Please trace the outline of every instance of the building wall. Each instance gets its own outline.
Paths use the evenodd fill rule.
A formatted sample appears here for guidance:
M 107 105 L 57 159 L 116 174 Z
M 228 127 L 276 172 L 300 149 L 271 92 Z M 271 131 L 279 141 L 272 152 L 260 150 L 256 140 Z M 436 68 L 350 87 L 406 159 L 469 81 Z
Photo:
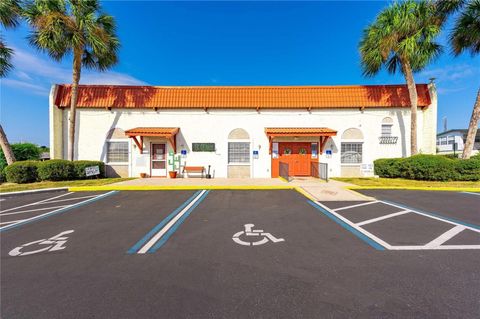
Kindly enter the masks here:
M 255 159 L 251 158 L 250 177 L 271 177 L 271 158 L 268 139 L 264 132 L 265 127 L 327 127 L 338 131 L 337 135 L 327 141 L 325 149 L 333 150 L 329 158 L 325 153 L 320 156 L 319 161 L 329 163 L 329 176 L 341 176 L 340 153 L 341 137 L 344 131 L 350 128 L 359 128 L 364 136 L 363 147 L 363 164 L 372 164 L 376 158 L 409 156 L 410 149 L 409 144 L 410 111 L 405 108 L 386 108 L 384 109 L 345 109 L 311 110 L 262 110 L 258 112 L 251 110 L 214 110 L 206 112 L 202 110 L 162 110 L 156 112 L 152 110 L 98 109 L 77 109 L 77 142 L 75 154 L 77 159 L 106 160 L 106 138 L 113 127 L 125 130 L 137 127 L 181 127 L 177 139 L 177 152 L 183 149 L 187 149 L 187 156 L 182 159 L 182 164 L 186 163 L 190 166 L 211 166 L 213 174 L 217 177 L 228 177 L 228 135 L 233 129 L 242 128 L 248 132 L 252 150 L 259 150 L 259 156 Z M 52 158 L 66 157 L 68 129 L 68 110 L 51 109 L 51 141 L 53 141 Z M 116 169 L 124 174 L 127 170 L 130 176 L 139 176 L 141 172 L 150 173 L 150 143 L 163 141 L 158 138 L 144 138 L 144 153 L 141 155 L 135 144 L 129 139 L 130 161 L 126 168 Z M 430 137 L 423 138 L 424 134 L 435 136 L 436 124 L 431 123 L 433 115 L 437 113 L 426 108 L 427 113 L 418 111 L 419 147 L 423 153 L 431 153 Z M 397 144 L 380 144 L 381 124 L 385 117 L 393 118 L 392 136 L 398 136 Z M 216 143 L 216 152 L 191 152 L 192 142 Z M 295 141 L 312 141 L 312 137 Z M 59 118 L 63 118 L 62 125 L 57 123 Z M 231 168 L 230 172 L 236 172 L 237 168 Z M 345 167 L 344 172 L 352 171 Z M 172 150 L 168 144 L 168 151 Z

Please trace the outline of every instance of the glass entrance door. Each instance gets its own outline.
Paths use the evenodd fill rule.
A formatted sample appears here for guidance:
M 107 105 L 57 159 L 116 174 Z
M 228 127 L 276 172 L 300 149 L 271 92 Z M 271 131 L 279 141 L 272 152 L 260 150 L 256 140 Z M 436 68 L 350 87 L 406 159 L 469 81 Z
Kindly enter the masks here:
M 162 177 L 166 176 L 167 172 L 166 167 L 166 144 L 153 144 L 152 142 L 151 147 L 151 176 L 153 177 L 158 176 Z

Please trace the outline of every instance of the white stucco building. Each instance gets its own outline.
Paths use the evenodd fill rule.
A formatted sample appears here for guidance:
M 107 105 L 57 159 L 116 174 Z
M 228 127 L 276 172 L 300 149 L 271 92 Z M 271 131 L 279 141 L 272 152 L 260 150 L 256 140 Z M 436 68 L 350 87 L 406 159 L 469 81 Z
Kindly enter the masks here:
M 138 176 L 142 173 L 154 177 L 169 177 L 168 152 L 181 156 L 181 166 L 210 166 L 213 177 L 245 177 L 262 178 L 278 176 L 280 163 L 288 164 L 289 175 L 310 176 L 318 162 L 327 163 L 329 176 L 372 176 L 372 163 L 377 158 L 410 156 L 410 108 L 407 88 L 403 85 L 344 86 L 190 87 L 169 87 L 85 85 L 79 87 L 77 115 L 75 159 L 101 160 L 106 163 L 108 176 Z M 51 158 L 66 158 L 67 152 L 70 85 L 53 85 L 50 97 L 50 142 Z M 437 102 L 434 84 L 418 84 L 417 89 L 419 98 L 418 119 L 418 148 L 421 153 L 434 154 L 436 150 Z

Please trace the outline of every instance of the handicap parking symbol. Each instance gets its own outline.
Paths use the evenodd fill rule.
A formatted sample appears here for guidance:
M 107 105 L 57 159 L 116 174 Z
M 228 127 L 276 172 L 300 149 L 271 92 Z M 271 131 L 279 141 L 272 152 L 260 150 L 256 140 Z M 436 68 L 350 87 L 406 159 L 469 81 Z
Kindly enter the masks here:
M 34 241 L 27 243 L 15 248 L 9 252 L 9 256 L 25 256 L 43 252 L 49 252 L 61 250 L 65 249 L 66 247 L 65 245 L 68 239 L 65 235 L 69 234 L 74 232 L 74 230 L 69 230 L 60 233 L 54 236 L 47 239 L 43 239 Z M 37 245 L 41 247 L 41 248 L 34 250 L 29 250 L 27 249 L 33 247 Z M 29 251 L 23 251 L 25 250 Z
M 276 243 L 286 241 L 282 238 L 277 238 L 270 233 L 266 232 L 263 230 L 253 230 L 254 224 L 244 224 L 244 230 L 236 233 L 233 235 L 232 240 L 236 243 L 240 245 L 249 246 L 257 246 L 265 244 L 269 242 Z M 256 241 L 243 241 L 240 237 L 244 235 L 248 237 L 262 238 Z

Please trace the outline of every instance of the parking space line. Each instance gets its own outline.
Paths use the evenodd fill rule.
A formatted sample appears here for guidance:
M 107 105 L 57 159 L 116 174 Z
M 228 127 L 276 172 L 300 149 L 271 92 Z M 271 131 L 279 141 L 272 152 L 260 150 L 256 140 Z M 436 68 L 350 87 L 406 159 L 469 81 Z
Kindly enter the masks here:
M 468 192 L 463 192 L 461 193 L 473 195 L 480 196 L 480 193 Z
M 8 213 L 4 213 L 0 214 L 0 216 L 14 215 L 17 214 L 32 212 L 44 210 L 54 209 L 61 208 L 69 206 L 70 205 L 63 205 L 61 206 L 57 206 L 41 208 L 34 209 L 21 211 L 12 212 Z
M 352 208 L 359 207 L 376 203 L 378 203 L 378 201 L 371 201 L 369 202 L 368 202 L 352 205 L 339 208 L 333 209 L 333 211 L 339 211 L 348 209 Z
M 203 199 L 207 195 L 209 191 L 203 190 L 197 192 L 183 203 L 151 230 L 139 241 L 126 252 L 129 254 L 143 254 L 150 251 L 148 250 L 161 239 L 163 239 L 163 244 L 170 236 L 187 217 L 193 210 Z M 161 237 L 165 235 L 165 239 Z M 172 230 L 169 234 L 166 233 Z
M 153 236 L 173 218 L 182 210 L 192 201 L 197 197 L 200 192 L 201 191 L 197 191 L 189 198 L 164 219 L 152 229 L 133 246 L 129 249 L 127 253 L 132 254 L 137 253 L 138 250 Z
M 424 247 L 428 249 L 436 248 L 466 229 L 464 226 L 457 225 L 444 233 L 430 242 L 425 245 Z
M 41 219 L 47 218 L 51 216 L 65 212 L 70 210 L 99 200 L 112 195 L 118 193 L 118 191 L 110 191 L 110 192 L 102 194 L 90 199 L 62 208 L 52 211 L 35 216 L 31 218 L 25 219 L 19 222 L 14 224 L 10 224 L 2 227 L 0 227 L 0 232 L 1 232 L 15 228 Z M 67 193 L 68 195 L 72 193 Z M 67 194 L 62 195 L 64 196 Z
M 379 221 L 390 218 L 402 215 L 410 212 L 410 210 L 404 210 L 399 212 L 398 212 L 381 216 L 376 218 L 371 219 L 356 223 L 357 226 L 361 226 Z
M 379 202 L 392 206 L 403 209 L 409 210 L 414 213 L 427 217 L 447 223 L 454 225 L 456 225 L 465 226 L 467 229 L 480 233 L 480 226 L 478 225 L 468 223 L 451 218 L 432 213 L 428 212 L 426 212 L 411 208 L 407 206 L 388 201 L 380 200 Z
M 349 231 L 375 249 L 380 250 L 391 249 L 391 245 L 390 245 L 376 236 L 365 230 L 357 226 L 349 220 L 338 214 L 324 205 L 317 201 L 310 201 L 309 199 L 308 203 L 315 208 L 331 219 L 344 228 Z
M 14 223 L 23 221 L 23 219 L 21 220 L 17 220 L 5 222 L 0 222 L 0 225 L 4 225 Z
M 88 198 L 92 198 L 99 195 L 88 195 L 90 196 L 85 196 L 69 198 L 65 199 L 49 201 L 43 203 L 43 204 L 48 203 L 53 203 L 69 201 L 75 200 Z M 37 205 L 39 204 L 34 204 Z
M 72 194 L 73 193 L 70 192 L 63 194 L 42 200 L 32 203 L 19 206 L 4 210 L 1 211 L 1 213 L 3 213 L 21 208 L 39 204 L 46 202 L 49 200 L 59 198 Z

